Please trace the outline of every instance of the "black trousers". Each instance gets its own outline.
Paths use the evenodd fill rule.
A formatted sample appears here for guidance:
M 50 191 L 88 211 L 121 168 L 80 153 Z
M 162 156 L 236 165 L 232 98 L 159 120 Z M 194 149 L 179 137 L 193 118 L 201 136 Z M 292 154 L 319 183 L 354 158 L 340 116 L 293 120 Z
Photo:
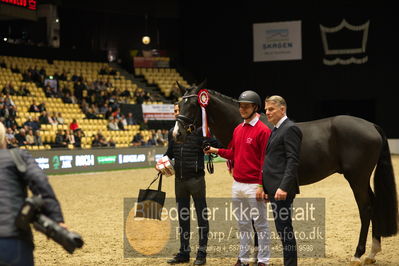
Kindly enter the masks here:
M 176 199 L 179 215 L 180 252 L 188 256 L 191 251 L 189 241 L 190 243 L 190 197 L 193 198 L 198 224 L 199 242 L 199 251 L 206 253 L 206 249 L 208 241 L 209 226 L 206 200 L 206 189 L 204 176 L 203 176 L 186 179 L 175 178 L 175 189 Z
M 273 198 L 270 200 L 274 216 L 276 229 L 281 239 L 283 247 L 283 251 L 284 263 L 285 266 L 297 266 L 297 248 L 296 241 L 292 224 L 292 208 L 293 198 L 288 198 L 285 200 L 280 200 L 278 201 Z

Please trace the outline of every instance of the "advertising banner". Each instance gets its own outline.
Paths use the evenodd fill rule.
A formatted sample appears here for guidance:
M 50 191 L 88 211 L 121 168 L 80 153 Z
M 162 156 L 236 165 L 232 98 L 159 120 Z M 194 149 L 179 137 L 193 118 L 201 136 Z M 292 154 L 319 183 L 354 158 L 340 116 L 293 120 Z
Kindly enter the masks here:
M 175 120 L 174 113 L 174 108 L 173 104 L 143 104 L 142 106 L 143 116 L 144 120 Z
M 156 161 L 163 156 L 166 151 L 166 147 L 146 147 L 144 148 L 110 148 L 92 149 L 66 150 L 56 149 L 58 150 L 36 151 L 29 151 L 32 155 L 41 169 L 47 174 L 75 173 L 80 172 L 102 171 L 154 166 Z
M 254 62 L 269 61 L 296 60 L 302 59 L 301 29 L 301 21 L 291 21 L 287 22 L 259 23 L 253 25 L 254 53 Z

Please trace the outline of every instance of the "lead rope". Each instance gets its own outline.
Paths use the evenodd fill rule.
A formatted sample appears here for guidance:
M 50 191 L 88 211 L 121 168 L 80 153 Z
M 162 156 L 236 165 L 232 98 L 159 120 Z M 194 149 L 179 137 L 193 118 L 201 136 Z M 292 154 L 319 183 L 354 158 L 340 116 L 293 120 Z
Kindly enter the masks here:
M 215 173 L 214 172 L 213 158 L 215 158 L 218 156 L 215 154 L 209 154 L 208 157 L 208 161 L 206 165 L 207 169 L 207 171 L 211 174 Z

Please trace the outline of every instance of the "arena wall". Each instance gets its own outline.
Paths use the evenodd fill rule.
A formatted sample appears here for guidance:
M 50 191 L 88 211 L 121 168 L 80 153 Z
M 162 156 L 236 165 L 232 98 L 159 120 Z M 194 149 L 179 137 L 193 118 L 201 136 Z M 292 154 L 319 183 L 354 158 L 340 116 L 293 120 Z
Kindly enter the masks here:
M 83 172 L 105 171 L 114 170 L 147 167 L 154 166 L 157 159 L 163 156 L 166 150 L 166 147 L 157 147 L 132 148 L 110 148 L 92 149 L 58 150 L 60 149 L 52 150 L 29 151 L 30 152 L 40 167 L 44 170 L 46 174 L 65 174 Z

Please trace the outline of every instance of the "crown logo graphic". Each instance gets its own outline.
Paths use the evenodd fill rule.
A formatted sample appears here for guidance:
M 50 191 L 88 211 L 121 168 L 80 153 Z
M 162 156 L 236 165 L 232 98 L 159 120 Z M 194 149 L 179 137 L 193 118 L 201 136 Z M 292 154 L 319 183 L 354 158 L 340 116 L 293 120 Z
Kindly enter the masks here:
M 355 64 L 362 64 L 368 61 L 367 54 L 365 56 L 368 36 L 369 25 L 370 21 L 358 26 L 349 24 L 344 18 L 339 25 L 334 27 L 327 27 L 320 24 L 321 35 L 325 56 L 329 58 L 323 58 L 323 63 L 326 65 L 335 65 L 339 64 L 346 65 L 354 63 Z M 337 57 L 333 58 L 340 55 L 346 58 Z M 353 56 L 350 55 L 357 55 Z

